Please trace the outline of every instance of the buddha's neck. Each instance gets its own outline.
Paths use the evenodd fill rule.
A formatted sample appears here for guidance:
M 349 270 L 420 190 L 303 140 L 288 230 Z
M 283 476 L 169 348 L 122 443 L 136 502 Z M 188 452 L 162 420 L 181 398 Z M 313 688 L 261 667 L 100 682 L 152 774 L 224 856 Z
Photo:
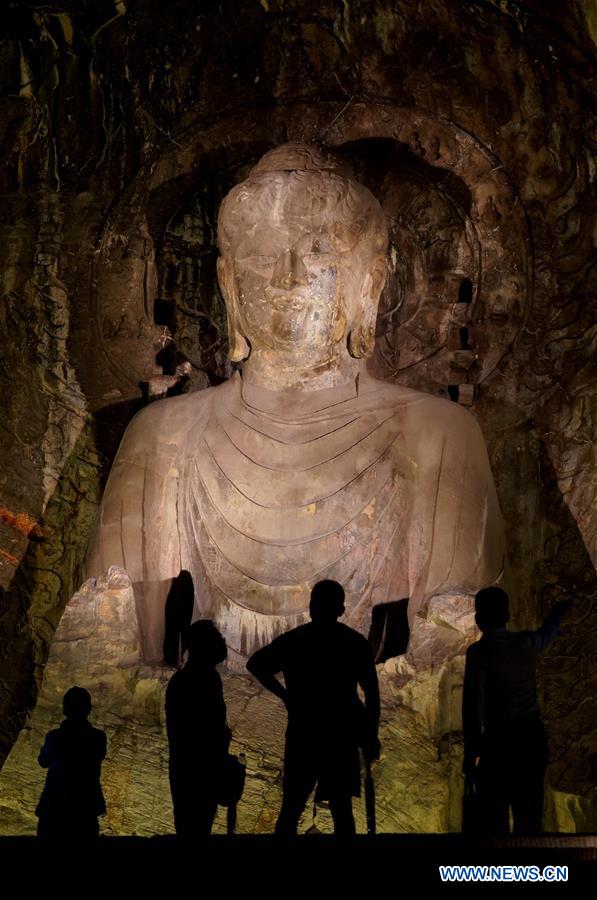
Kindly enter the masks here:
M 359 371 L 359 360 L 350 357 L 348 353 L 339 354 L 326 361 L 310 365 L 297 363 L 296 358 L 262 351 L 252 351 L 250 357 L 243 363 L 243 381 L 272 390 L 298 390 L 311 391 L 339 386 L 354 381 Z

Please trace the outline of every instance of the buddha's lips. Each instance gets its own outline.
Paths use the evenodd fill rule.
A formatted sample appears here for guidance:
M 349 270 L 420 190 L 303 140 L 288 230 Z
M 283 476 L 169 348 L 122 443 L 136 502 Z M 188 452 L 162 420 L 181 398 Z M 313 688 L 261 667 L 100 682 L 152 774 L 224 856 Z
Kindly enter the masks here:
M 270 303 L 277 311 L 282 312 L 290 310 L 293 311 L 301 311 L 308 305 L 312 305 L 312 298 L 308 296 L 293 294 L 284 296 L 278 295 L 268 298 Z

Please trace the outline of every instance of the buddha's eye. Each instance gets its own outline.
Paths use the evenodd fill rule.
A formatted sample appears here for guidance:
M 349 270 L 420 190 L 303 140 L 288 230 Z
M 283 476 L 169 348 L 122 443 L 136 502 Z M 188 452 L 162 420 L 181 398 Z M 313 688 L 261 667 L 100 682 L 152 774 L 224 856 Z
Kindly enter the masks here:
M 245 271 L 249 270 L 254 272 L 263 273 L 270 273 L 276 262 L 276 258 L 272 256 L 251 256 L 249 257 L 245 257 L 238 260 L 239 268 L 241 271 Z
M 312 253 L 305 255 L 303 262 L 308 266 L 314 267 L 317 266 L 327 266 L 332 264 L 333 260 L 330 254 L 322 253 Z

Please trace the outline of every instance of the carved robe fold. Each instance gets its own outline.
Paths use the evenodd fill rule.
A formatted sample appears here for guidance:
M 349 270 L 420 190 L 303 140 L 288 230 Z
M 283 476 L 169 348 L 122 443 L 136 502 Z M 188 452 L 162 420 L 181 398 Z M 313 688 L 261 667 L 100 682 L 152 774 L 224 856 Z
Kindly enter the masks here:
M 216 388 L 155 403 L 138 414 L 127 430 L 110 475 L 86 569 L 96 576 L 113 564 L 124 567 L 132 577 L 147 661 L 161 659 L 165 599 L 172 579 L 184 568 L 192 574 L 195 587 L 195 617 L 213 617 L 233 653 L 244 657 L 280 633 L 306 620 L 311 586 L 325 577 L 339 581 L 346 588 L 346 623 L 367 634 L 372 606 L 408 597 L 411 630 L 431 596 L 473 592 L 497 579 L 502 569 L 504 549 L 501 520 L 483 438 L 474 417 L 454 403 L 371 378 L 364 369 L 349 385 L 311 392 L 269 391 L 243 382 L 240 373 Z

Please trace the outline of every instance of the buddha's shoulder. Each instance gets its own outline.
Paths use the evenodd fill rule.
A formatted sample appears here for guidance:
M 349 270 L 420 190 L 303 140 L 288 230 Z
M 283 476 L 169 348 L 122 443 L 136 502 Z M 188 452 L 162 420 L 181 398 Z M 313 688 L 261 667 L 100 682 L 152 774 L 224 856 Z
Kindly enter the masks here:
M 368 375 L 364 385 L 364 395 L 379 404 L 403 413 L 405 420 L 418 430 L 424 428 L 427 433 L 451 431 L 461 429 L 465 431 L 479 429 L 475 417 L 467 410 L 453 401 L 395 383 L 376 379 Z
M 199 429 L 207 423 L 214 407 L 230 390 L 231 380 L 220 385 L 182 395 L 153 402 L 136 414 L 127 428 L 122 446 L 131 451 L 148 450 L 159 445 L 178 445 L 190 431 Z
M 443 416 L 450 416 L 472 418 L 470 413 L 464 408 L 454 401 L 396 383 L 374 378 L 368 374 L 362 383 L 362 397 L 375 398 L 383 404 L 408 407 L 426 414 L 437 413 Z

